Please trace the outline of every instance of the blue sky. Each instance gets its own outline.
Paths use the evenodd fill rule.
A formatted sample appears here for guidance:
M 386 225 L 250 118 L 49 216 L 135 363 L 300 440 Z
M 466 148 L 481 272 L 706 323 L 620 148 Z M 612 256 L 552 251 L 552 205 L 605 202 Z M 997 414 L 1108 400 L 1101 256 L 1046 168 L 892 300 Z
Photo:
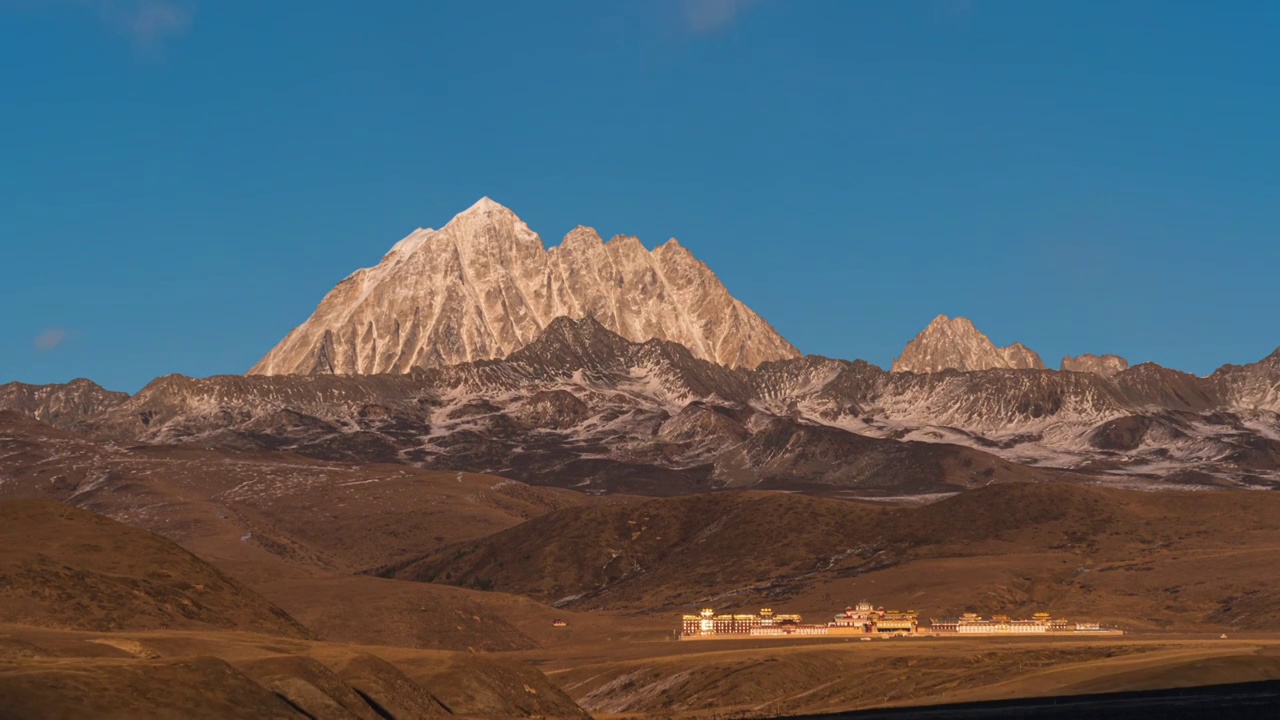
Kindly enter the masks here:
M 1197 373 L 1261 358 L 1280 345 L 1280 93 L 1276 93 L 1280 2 L 920 0 L 914 2 L 673 0 L 526 2 L 279 2 L 188 0 L 0 0 L 0 259 L 0 381 L 57 382 L 84 375 L 113 388 L 135 391 L 156 375 L 241 373 L 311 312 L 327 290 L 417 227 L 438 226 L 485 194 L 511 207 L 552 245 L 577 223 L 639 236 L 650 248 L 675 235 L 716 271 L 729 288 L 804 352 L 888 363 L 936 313 L 968 316 L 1000 345 L 1021 340 L 1055 365 L 1063 354 L 1112 352 Z

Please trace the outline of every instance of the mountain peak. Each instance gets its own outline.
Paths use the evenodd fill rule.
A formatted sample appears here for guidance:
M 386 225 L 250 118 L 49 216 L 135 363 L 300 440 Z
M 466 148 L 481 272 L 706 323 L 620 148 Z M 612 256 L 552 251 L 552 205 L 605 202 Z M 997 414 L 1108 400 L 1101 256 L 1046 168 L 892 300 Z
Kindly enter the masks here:
M 573 249 L 590 246 L 602 246 L 604 243 L 597 230 L 591 227 L 583 225 L 578 225 L 567 234 L 561 243 L 561 247 L 565 249 Z
M 251 369 L 248 374 L 351 374 L 408 373 L 415 369 L 506 357 L 531 343 L 560 315 L 576 320 L 589 317 L 613 334 L 638 344 L 654 338 L 684 345 L 698 358 L 737 368 L 800 355 L 770 325 L 731 295 L 710 270 L 672 240 L 663 248 L 679 248 L 678 254 L 648 253 L 637 238 L 621 235 L 606 246 L 594 229 L 578 225 L 559 246 L 547 250 L 540 237 L 510 210 L 485 196 L 437 231 L 419 230 L 400 242 L 372 269 L 355 272 L 331 291 L 308 320 L 292 332 Z
M 509 209 L 487 196 L 483 196 L 466 210 L 462 212 L 465 214 L 475 212 L 498 210 L 505 210 L 510 212 Z
M 452 218 L 445 228 L 460 222 L 491 222 L 500 218 L 519 222 L 519 218 L 512 210 L 488 197 L 484 196 L 466 209 Z
M 561 316 L 552 320 L 542 332 L 533 341 L 512 353 L 507 360 L 541 365 L 552 364 L 599 364 L 620 356 L 623 348 L 630 343 L 604 326 L 596 318 L 589 316 L 578 319 Z
M 627 248 L 638 249 L 647 252 L 639 238 L 635 236 L 622 234 L 617 234 L 610 239 L 606 244 L 610 247 L 617 248 Z
M 1061 370 L 1065 372 L 1080 372 L 1091 373 L 1107 377 L 1112 377 L 1129 368 L 1129 364 L 1127 360 L 1117 355 L 1107 354 L 1099 356 L 1090 354 L 1084 354 L 1074 357 L 1065 355 L 1060 366 Z
M 941 313 L 915 338 L 905 348 L 901 356 L 894 361 L 892 368 L 894 372 L 932 373 L 950 369 L 965 371 L 996 369 L 1044 369 L 1044 363 L 1036 353 L 1020 343 L 1014 343 L 1006 347 L 998 347 L 969 320 L 962 317 L 951 318 Z
M 952 318 L 945 314 L 939 314 L 928 324 L 922 333 L 946 333 L 956 335 L 980 335 L 985 337 L 969 319 L 959 316 Z
M 683 246 L 676 238 L 672 237 L 655 249 L 655 252 L 675 252 L 689 254 L 688 249 Z

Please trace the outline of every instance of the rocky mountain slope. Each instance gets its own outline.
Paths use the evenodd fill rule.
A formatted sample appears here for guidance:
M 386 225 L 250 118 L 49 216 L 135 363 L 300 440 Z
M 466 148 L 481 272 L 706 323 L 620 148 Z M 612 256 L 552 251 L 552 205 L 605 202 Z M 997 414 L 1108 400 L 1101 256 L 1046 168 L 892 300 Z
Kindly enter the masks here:
M 1273 487 L 1280 477 L 1280 353 L 1252 365 L 1227 366 L 1203 378 L 1144 363 L 1113 375 L 1045 370 L 886 372 L 865 362 L 809 357 L 763 363 L 754 369 L 730 368 L 700 359 L 682 345 L 664 341 L 630 342 L 590 319 L 553 321 L 539 338 L 505 358 L 399 374 L 360 376 L 306 375 L 158 379 L 127 401 L 78 422 L 77 431 L 116 442 L 206 446 L 255 451 L 285 450 L 322 460 L 397 463 L 429 468 L 485 472 L 533 483 L 611 492 L 678 494 L 717 488 L 780 488 L 869 495 L 928 494 L 1008 480 L 1061 480 L 1149 487 Z
M 167 444 L 193 443 L 250 449 L 287 449 L 321 459 L 397 462 L 444 469 L 475 468 L 528 482 L 618 492 L 669 494 L 730 487 L 840 489 L 883 494 L 947 491 L 1002 480 L 1049 479 L 1045 471 L 1017 466 L 976 448 L 872 436 L 806 417 L 788 405 L 822 392 L 824 383 L 860 383 L 856 375 L 865 372 L 867 385 L 850 387 L 855 394 L 874 389 L 882 372 L 863 363 L 844 364 L 811 359 L 766 364 L 755 370 L 733 369 L 698 359 L 685 347 L 665 341 L 629 342 L 594 321 L 557 319 L 538 340 L 505 359 L 438 368 L 409 375 L 250 377 L 227 376 L 198 380 L 172 376 L 155 381 L 127 403 L 87 422 L 85 429 L 104 438 Z M 851 397 L 836 400 L 848 411 Z
M 0 385 L 0 410 L 16 411 L 56 427 L 65 427 L 81 419 L 95 415 L 129 399 L 128 393 L 108 391 L 88 379 L 77 379 L 65 384 L 36 385 L 14 382 Z
M 934 373 L 949 369 L 968 371 L 999 369 L 1044 369 L 1045 365 L 1037 353 L 1018 343 L 998 348 L 966 318 L 950 318 L 940 314 L 915 338 L 906 347 L 892 365 L 892 372 Z
M 695 356 L 731 367 L 753 367 L 764 361 L 797 357 L 799 353 L 769 325 L 729 293 L 712 272 L 674 239 L 650 252 L 635 237 L 619 236 L 605 243 L 593 229 L 580 226 L 568 234 L 560 246 L 546 250 L 540 237 L 508 209 L 486 197 L 438 230 L 418 230 L 395 245 L 376 267 L 359 270 L 344 280 L 326 296 L 314 313 L 250 370 L 250 375 L 406 373 L 414 369 L 505 357 L 534 340 L 556 317 L 592 318 L 613 332 L 638 343 L 653 338 L 681 343 Z
M 1074 357 L 1070 356 L 1064 356 L 1060 366 L 1062 371 L 1077 372 L 1086 372 L 1111 377 L 1129 368 L 1129 362 L 1121 357 L 1109 354 L 1099 356 L 1087 354 Z

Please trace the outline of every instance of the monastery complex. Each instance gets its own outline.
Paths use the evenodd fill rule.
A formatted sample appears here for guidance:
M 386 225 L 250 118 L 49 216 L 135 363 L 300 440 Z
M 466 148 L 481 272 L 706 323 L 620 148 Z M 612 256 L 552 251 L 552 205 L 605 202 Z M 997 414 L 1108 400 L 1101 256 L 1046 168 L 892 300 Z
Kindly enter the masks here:
M 1112 635 L 1123 634 L 1122 630 L 1105 628 L 1096 622 L 1082 622 L 1053 617 L 1047 613 L 1036 613 L 1029 619 L 1013 619 L 1002 614 L 986 618 L 969 612 L 957 618 L 932 619 L 923 627 L 915 611 L 886 610 L 863 601 L 835 616 L 833 620 L 824 624 L 804 623 L 798 614 L 776 614 L 769 608 L 762 609 L 758 614 L 716 614 L 713 609 L 703 609 L 698 615 L 683 615 L 680 639 L 685 640 L 754 637 L 841 636 L 882 637 L 909 636 L 974 636 L 1048 634 L 1069 634 Z

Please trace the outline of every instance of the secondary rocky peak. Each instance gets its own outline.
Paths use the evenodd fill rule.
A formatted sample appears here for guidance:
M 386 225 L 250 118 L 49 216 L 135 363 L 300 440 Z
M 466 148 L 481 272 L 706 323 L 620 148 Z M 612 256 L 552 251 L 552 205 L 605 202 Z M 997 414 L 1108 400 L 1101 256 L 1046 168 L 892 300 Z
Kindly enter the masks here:
M 616 359 L 621 356 L 629 342 L 590 317 L 575 320 L 563 315 L 553 320 L 535 340 L 511 354 L 507 360 L 543 366 L 567 366 L 580 367 L 599 364 L 611 358 Z
M 1060 366 L 1062 371 L 1091 373 L 1106 377 L 1112 377 L 1129 368 L 1129 364 L 1127 360 L 1117 355 L 1107 354 L 1099 356 L 1090 354 L 1084 354 L 1074 357 L 1065 355 Z
M 968 319 L 963 317 L 950 318 L 945 314 L 938 314 L 926 327 L 925 332 L 932 330 L 944 330 L 947 328 L 958 328 L 967 331 L 977 332 L 976 326 Z
M 1045 365 L 1038 354 L 1018 342 L 1016 342 L 1009 346 L 999 349 L 1009 367 L 1015 369 L 1044 369 Z
M 0 411 L 10 410 L 58 427 L 69 427 L 79 421 L 127 401 L 129 397 L 127 393 L 109 391 L 87 379 L 78 378 L 64 384 L 34 385 L 17 382 L 0 384 Z
M 594 318 L 590 317 L 575 319 L 565 316 L 561 316 L 552 320 L 538 337 L 525 348 L 531 348 L 541 344 L 562 344 L 566 343 L 580 345 L 596 344 L 602 338 L 613 338 L 625 342 L 622 338 L 611 332 Z
M 901 356 L 894 361 L 892 368 L 894 372 L 932 373 L 950 369 L 969 371 L 996 369 L 1042 369 L 1046 366 L 1037 354 L 1018 342 L 1006 347 L 998 347 L 969 320 L 963 317 L 951 318 L 940 314 L 914 339 L 907 345 Z
M 618 234 L 613 237 L 608 241 L 607 246 L 623 248 L 630 251 L 643 250 L 647 252 L 639 238 L 630 235 Z
M 250 375 L 407 373 L 414 369 L 505 357 L 536 339 L 556 317 L 593 318 L 608 330 L 636 343 L 657 338 L 683 344 L 697 357 L 736 368 L 800 355 L 757 314 L 732 297 L 710 270 L 673 241 L 650 253 L 637 239 L 622 235 L 605 244 L 594 229 L 580 225 L 568 234 L 560 246 L 547 250 L 542 240 L 513 212 L 486 196 L 438 230 L 418 230 L 399 242 L 377 266 L 355 272 L 327 294 L 313 315 L 250 370 Z
M 604 245 L 604 241 L 596 229 L 588 226 L 578 225 L 565 236 L 560 245 L 561 248 L 570 249 L 589 246 L 592 247 Z
M 658 255 L 669 255 L 674 256 L 679 255 L 692 257 L 692 253 L 675 238 L 668 238 L 666 242 L 654 249 L 654 253 Z

